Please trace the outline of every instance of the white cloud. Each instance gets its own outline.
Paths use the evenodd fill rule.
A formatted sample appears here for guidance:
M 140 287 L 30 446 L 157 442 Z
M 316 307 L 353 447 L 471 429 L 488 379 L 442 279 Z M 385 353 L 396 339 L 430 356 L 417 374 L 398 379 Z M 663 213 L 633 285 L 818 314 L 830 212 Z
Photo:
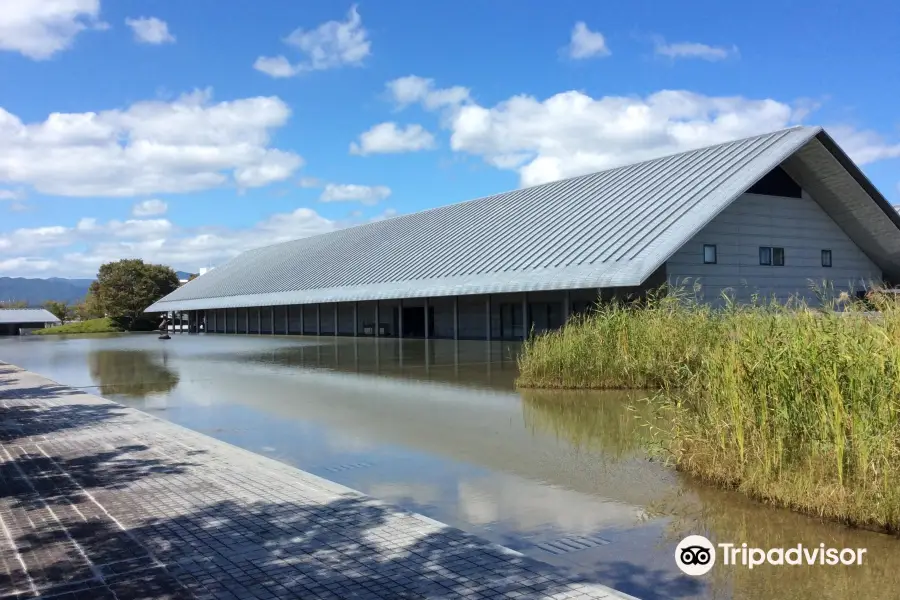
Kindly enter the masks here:
M 0 271 L 7 273 L 19 274 L 19 276 L 30 276 L 48 271 L 56 266 L 56 261 L 44 259 L 37 257 L 17 257 L 6 259 L 0 258 Z
M 303 166 L 304 162 L 302 158 L 294 153 L 271 149 L 265 152 L 258 160 L 251 164 L 242 166 L 235 170 L 235 179 L 240 188 L 246 188 L 261 187 L 273 182 L 283 181 L 291 177 L 296 170 Z
M 595 99 L 581 92 L 571 91 L 555 95 L 542 101 L 530 96 L 515 96 L 490 108 L 470 104 L 456 111 L 450 122 L 452 149 L 480 156 L 491 165 L 518 172 L 522 185 L 532 185 L 765 132 L 788 126 L 795 121 L 795 107 L 770 99 L 755 100 L 739 97 L 715 97 L 684 91 L 661 91 L 642 98 L 608 96 Z
M 103 29 L 108 26 L 99 20 L 100 0 L 0 0 L 0 50 L 14 51 L 32 59 L 41 60 L 47 59 L 59 52 L 69 48 L 78 34 L 86 29 Z
M 299 71 L 283 56 L 275 57 L 258 57 L 254 64 L 255 69 L 276 78 L 285 78 L 295 76 Z
M 862 165 L 882 160 L 900 157 L 900 143 L 889 143 L 879 133 L 869 130 L 860 130 L 847 126 L 839 125 L 826 128 L 829 133 L 841 147 L 857 164 Z
M 175 36 L 170 33 L 166 22 L 155 17 L 141 17 L 136 19 L 126 18 L 125 23 L 132 29 L 136 42 L 157 45 L 168 43 L 174 43 L 176 40 Z
M 594 98 L 578 91 L 563 92 L 542 100 L 526 95 L 514 96 L 489 108 L 472 103 L 444 112 L 443 126 L 450 130 L 452 150 L 479 156 L 495 168 L 517 171 L 522 186 L 534 185 L 763 133 L 794 125 L 809 115 L 817 106 L 803 99 L 790 103 L 769 99 L 753 99 L 736 96 L 709 96 L 688 91 L 664 90 L 645 96 L 609 96 Z M 843 126 L 826 128 L 858 165 L 900 156 L 900 144 L 887 141 L 876 132 Z
M 126 108 L 84 113 L 51 113 L 44 122 L 26 123 L 0 107 L 0 183 L 32 186 L 41 193 L 65 196 L 104 196 L 125 197 L 165 193 L 179 193 L 203 190 L 232 183 L 240 187 L 257 187 L 289 178 L 302 163 L 300 156 L 269 147 L 271 131 L 286 124 L 291 110 L 278 97 L 257 97 L 214 103 L 208 90 L 183 95 L 171 102 L 157 101 L 138 102 Z
M 155 238 L 166 235 L 173 227 L 172 223 L 166 219 L 130 219 L 125 221 L 112 220 L 106 225 L 105 230 L 110 234 L 117 237 L 146 239 L 147 238 Z M 99 229 L 95 225 L 90 231 L 95 232 Z
M 661 38 L 657 38 L 655 44 L 655 52 L 657 55 L 675 59 L 683 58 L 688 59 L 700 59 L 713 62 L 728 59 L 726 58 L 737 56 L 739 52 L 736 46 L 729 47 L 713 46 L 701 43 L 691 42 L 667 43 Z
M 367 131 L 360 134 L 358 142 L 352 142 L 350 146 L 350 153 L 360 155 L 383 153 L 397 153 L 418 151 L 432 148 L 436 145 L 433 135 L 418 124 L 412 124 L 405 127 L 400 127 L 394 122 L 386 122 L 374 126 Z
M 4 205 L 9 211 L 20 212 L 30 209 L 23 201 L 27 197 L 27 193 L 21 188 L 16 189 L 0 189 L 0 203 L 5 203 Z
M 146 261 L 169 265 L 177 269 L 193 270 L 202 265 L 217 265 L 249 249 L 323 233 L 349 226 L 394 216 L 395 212 L 389 209 L 368 219 L 358 216 L 345 220 L 326 219 L 310 208 L 299 208 L 291 212 L 274 214 L 251 226 L 238 229 L 215 227 L 184 228 L 164 219 L 138 219 L 101 223 L 92 218 L 82 218 L 74 227 L 56 226 L 22 229 L 0 234 L 0 271 L 11 276 L 94 276 L 100 264 L 124 258 L 140 258 Z
M 322 181 L 317 178 L 311 177 L 303 177 L 298 181 L 298 185 L 302 188 L 307 188 L 305 189 L 313 188 L 317 188 L 323 185 Z
M 351 184 L 332 184 L 330 183 L 325 185 L 324 189 L 320 197 L 320 201 L 325 202 L 333 202 L 356 201 L 366 205 L 373 205 L 390 196 L 391 192 L 390 188 L 383 186 L 370 186 Z
M 387 91 L 391 99 L 397 104 L 399 109 L 415 103 L 421 103 L 423 107 L 429 110 L 457 106 L 470 100 L 470 89 L 458 85 L 448 88 L 436 88 L 434 80 L 413 75 L 392 80 L 386 84 Z
M 158 199 L 149 199 L 135 204 L 132 209 L 132 214 L 137 217 L 143 217 L 163 215 L 167 212 L 168 206 L 166 202 Z
M 294 65 L 284 56 L 269 57 L 259 56 L 254 65 L 254 68 L 273 77 L 280 78 L 289 77 L 308 71 L 333 69 L 345 66 L 361 66 L 364 59 L 371 54 L 371 46 L 366 29 L 362 25 L 361 18 L 357 10 L 357 5 L 353 5 L 349 10 L 346 21 L 328 21 L 309 31 L 298 28 L 282 41 L 298 50 L 305 58 Z
M 28 195 L 21 189 L 0 189 L 0 201 L 15 201 L 24 199 Z
M 568 53 L 570 58 L 575 59 L 584 59 L 594 57 L 600 57 L 609 56 L 611 53 L 606 43 L 605 37 L 599 32 L 590 31 L 585 22 L 580 21 L 575 24 L 572 30 L 568 47 Z
M 82 218 L 73 228 L 59 225 L 17 229 L 0 235 L 0 252 L 9 251 L 28 253 L 43 249 L 69 246 L 76 243 L 111 238 L 109 237 L 130 238 L 136 240 L 144 240 L 165 235 L 173 229 L 172 223 L 165 219 L 131 219 L 124 221 L 113 220 L 101 225 L 94 218 Z

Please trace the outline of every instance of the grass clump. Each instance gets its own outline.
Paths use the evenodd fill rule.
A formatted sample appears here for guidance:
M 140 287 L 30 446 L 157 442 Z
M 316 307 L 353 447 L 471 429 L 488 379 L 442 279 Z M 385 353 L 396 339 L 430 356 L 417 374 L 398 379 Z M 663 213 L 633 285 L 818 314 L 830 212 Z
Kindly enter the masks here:
M 32 332 L 35 335 L 53 335 L 76 334 L 110 333 L 124 331 L 121 327 L 115 323 L 111 318 L 100 318 L 70 323 L 63 325 L 36 330 Z
M 708 306 L 691 301 L 681 292 L 666 294 L 659 292 L 640 304 L 611 303 L 599 306 L 591 313 L 573 318 L 561 329 L 530 338 L 525 344 L 519 359 L 518 386 L 528 388 L 597 389 L 669 389 L 683 386 L 691 375 L 696 372 L 706 350 L 721 338 L 725 324 L 723 315 Z
M 800 302 L 729 306 L 717 311 L 674 299 L 654 299 L 642 308 L 614 305 L 598 308 L 595 313 L 526 344 L 519 385 L 541 387 L 646 387 L 656 391 L 650 405 L 667 419 L 653 422 L 654 444 L 680 470 L 725 487 L 736 488 L 760 500 L 852 524 L 900 531 L 900 306 L 892 299 L 875 297 L 866 308 L 843 297 L 844 311 L 813 309 Z

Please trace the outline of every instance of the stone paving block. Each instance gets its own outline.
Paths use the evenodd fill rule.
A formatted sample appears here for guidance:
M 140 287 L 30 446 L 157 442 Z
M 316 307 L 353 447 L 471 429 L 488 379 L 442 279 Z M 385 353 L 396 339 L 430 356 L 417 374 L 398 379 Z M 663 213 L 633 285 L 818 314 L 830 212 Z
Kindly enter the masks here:
M 56 599 L 93 598 L 226 598 L 249 599 L 292 598 L 521 598 L 627 598 L 597 583 L 568 580 L 552 567 L 426 518 L 403 511 L 313 475 L 91 395 L 59 385 L 0 362 L 0 481 L 4 494 L 0 501 L 0 596 L 24 594 Z

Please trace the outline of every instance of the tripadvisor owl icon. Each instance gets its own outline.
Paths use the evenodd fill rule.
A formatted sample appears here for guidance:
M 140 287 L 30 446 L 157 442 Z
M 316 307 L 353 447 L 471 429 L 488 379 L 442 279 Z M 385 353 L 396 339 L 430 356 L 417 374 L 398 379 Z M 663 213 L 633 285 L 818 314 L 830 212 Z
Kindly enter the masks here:
M 705 536 L 691 535 L 683 539 L 676 547 L 675 556 L 676 563 L 680 570 L 689 576 L 698 576 L 703 575 L 710 571 L 715 563 L 716 556 L 713 544 Z

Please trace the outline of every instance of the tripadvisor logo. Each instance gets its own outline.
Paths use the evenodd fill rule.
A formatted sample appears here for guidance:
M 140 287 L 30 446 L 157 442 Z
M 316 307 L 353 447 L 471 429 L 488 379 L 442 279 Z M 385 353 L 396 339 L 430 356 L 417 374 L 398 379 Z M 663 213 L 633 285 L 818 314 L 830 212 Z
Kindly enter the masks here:
M 691 535 L 682 540 L 676 547 L 675 556 L 676 563 L 680 570 L 688 575 L 699 576 L 708 573 L 716 563 L 717 555 L 721 558 L 721 564 L 728 566 L 741 566 L 750 569 L 765 564 L 777 566 L 814 565 L 832 566 L 841 565 L 861 565 L 867 549 L 839 548 L 826 547 L 824 543 L 809 548 L 801 544 L 788 548 L 774 548 L 766 549 L 750 547 L 746 544 L 720 543 L 714 546 L 705 536 Z
M 683 539 L 676 548 L 675 554 L 676 564 L 686 575 L 697 576 L 704 575 L 712 569 L 716 560 L 716 551 L 711 542 L 703 536 L 697 535 L 690 535 Z

